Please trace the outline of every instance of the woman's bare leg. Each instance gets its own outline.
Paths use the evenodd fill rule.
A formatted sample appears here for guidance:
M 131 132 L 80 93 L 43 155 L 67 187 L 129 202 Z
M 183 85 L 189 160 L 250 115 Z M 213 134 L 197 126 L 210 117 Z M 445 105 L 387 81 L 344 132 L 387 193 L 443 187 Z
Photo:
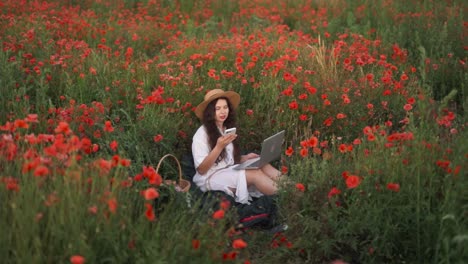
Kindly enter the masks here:
M 277 169 L 271 165 L 269 164 L 267 164 L 261 168 L 262 171 L 273 180 L 276 182 L 278 182 L 281 178 L 282 173 Z
M 274 180 L 273 180 L 261 170 L 260 169 L 256 170 L 245 170 L 247 183 L 249 185 L 253 185 L 262 193 L 266 195 L 272 195 L 277 193 L 277 186 Z

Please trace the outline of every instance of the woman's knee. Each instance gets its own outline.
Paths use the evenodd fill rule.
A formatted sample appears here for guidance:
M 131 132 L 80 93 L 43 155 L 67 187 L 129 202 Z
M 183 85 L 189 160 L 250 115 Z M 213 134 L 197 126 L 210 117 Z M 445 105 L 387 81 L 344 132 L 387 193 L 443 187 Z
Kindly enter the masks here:
M 255 184 L 264 174 L 261 170 L 257 169 L 255 170 L 246 170 L 246 180 L 249 185 L 251 184 Z

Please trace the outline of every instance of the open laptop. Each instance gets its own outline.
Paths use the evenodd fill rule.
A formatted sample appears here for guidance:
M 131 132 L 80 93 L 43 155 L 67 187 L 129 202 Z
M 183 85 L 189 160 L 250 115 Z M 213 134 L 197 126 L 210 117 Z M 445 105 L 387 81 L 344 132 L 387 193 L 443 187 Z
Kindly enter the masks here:
M 281 147 L 284 140 L 285 130 L 283 130 L 267 138 L 263 141 L 262 146 L 261 153 L 259 157 L 254 159 L 250 159 L 234 167 L 235 170 L 250 169 L 256 169 L 260 168 L 266 164 L 280 158 L 282 151 Z

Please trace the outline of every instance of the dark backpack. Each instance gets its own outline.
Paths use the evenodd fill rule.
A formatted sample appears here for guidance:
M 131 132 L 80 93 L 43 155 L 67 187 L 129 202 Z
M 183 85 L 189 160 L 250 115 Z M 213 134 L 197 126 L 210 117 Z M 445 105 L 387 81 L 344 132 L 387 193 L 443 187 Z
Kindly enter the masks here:
M 276 196 L 269 196 L 265 195 L 254 199 L 250 204 L 236 204 L 237 211 L 239 218 L 239 224 L 237 225 L 237 229 L 249 228 L 272 229 L 276 224 L 276 215 L 277 213 Z
M 202 209 L 209 209 L 218 210 L 219 202 L 223 200 L 228 200 L 232 206 L 236 208 L 238 219 L 237 229 L 253 228 L 266 229 L 270 229 L 274 227 L 276 223 L 277 207 L 276 200 L 277 196 L 263 196 L 253 199 L 250 204 L 246 204 L 236 203 L 233 197 L 221 191 L 208 191 L 203 193 L 195 184 L 192 184 L 191 194 L 192 192 L 195 197 L 202 199 Z M 195 173 L 195 168 L 193 162 L 193 158 L 191 153 L 183 156 L 182 159 L 182 169 L 185 179 L 193 180 L 192 178 Z

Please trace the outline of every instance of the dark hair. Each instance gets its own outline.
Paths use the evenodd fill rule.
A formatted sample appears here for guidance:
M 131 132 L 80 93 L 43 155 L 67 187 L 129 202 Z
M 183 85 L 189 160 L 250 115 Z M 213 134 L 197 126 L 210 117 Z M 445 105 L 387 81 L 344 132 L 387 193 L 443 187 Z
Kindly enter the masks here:
M 217 141 L 220 136 L 222 136 L 216 125 L 215 112 L 216 114 L 215 106 L 219 99 L 226 99 L 229 110 L 229 113 L 227 118 L 223 124 L 228 128 L 236 127 L 236 113 L 229 100 L 225 97 L 220 97 L 210 102 L 205 109 L 203 113 L 203 117 L 202 122 L 206 129 L 208 136 L 208 141 L 211 151 L 216 145 Z M 238 144 L 236 139 L 233 141 L 234 149 L 234 159 L 235 163 L 240 163 L 240 153 Z M 227 157 L 226 149 L 224 148 L 216 160 L 216 164 Z

